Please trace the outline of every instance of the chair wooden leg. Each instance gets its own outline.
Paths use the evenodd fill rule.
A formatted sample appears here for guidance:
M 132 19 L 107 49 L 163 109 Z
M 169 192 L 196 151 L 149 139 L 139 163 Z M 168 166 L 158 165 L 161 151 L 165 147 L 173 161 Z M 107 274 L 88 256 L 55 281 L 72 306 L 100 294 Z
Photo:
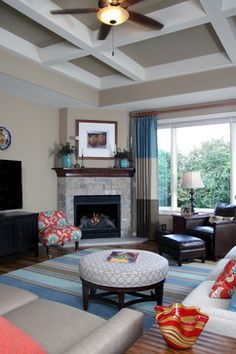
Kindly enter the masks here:
M 50 251 L 50 246 L 48 245 L 46 245 L 46 252 L 49 258 L 51 258 L 52 257 Z
M 77 241 L 79 240 L 75 241 L 75 250 L 78 254 L 79 250 L 79 241 Z

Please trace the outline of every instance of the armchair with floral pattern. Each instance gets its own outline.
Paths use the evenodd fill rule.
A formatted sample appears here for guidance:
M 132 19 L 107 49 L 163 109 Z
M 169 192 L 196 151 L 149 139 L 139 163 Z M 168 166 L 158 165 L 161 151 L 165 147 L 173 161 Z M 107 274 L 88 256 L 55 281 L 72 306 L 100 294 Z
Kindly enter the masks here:
M 50 252 L 50 245 L 64 245 L 65 242 L 71 241 L 75 241 L 75 248 L 78 252 L 79 242 L 82 235 L 80 228 L 72 225 L 68 225 L 64 212 L 55 210 L 53 211 L 45 211 L 39 212 L 38 216 L 38 220 L 39 236 L 41 242 L 45 245 L 48 256 L 51 257 Z

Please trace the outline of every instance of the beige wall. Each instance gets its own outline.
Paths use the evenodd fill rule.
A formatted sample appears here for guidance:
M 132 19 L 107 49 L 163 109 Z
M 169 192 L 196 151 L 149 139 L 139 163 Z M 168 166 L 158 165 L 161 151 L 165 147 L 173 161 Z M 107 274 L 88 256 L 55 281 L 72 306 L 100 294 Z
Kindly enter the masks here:
M 0 125 L 5 127 L 10 131 L 12 138 L 12 142 L 9 148 L 5 150 L 0 150 L 0 159 L 21 160 L 22 164 L 23 190 L 23 210 L 28 211 L 36 211 L 56 208 L 56 186 L 57 180 L 55 172 L 50 169 L 54 166 L 54 156 L 50 152 L 53 148 L 55 143 L 58 139 L 58 121 L 59 117 L 58 110 L 46 107 L 21 99 L 4 95 L 0 93 L 0 113 L 1 111 Z
M 4 126 L 10 131 L 12 138 L 12 142 L 9 148 L 5 150 L 0 150 L 0 159 L 22 160 L 23 198 L 23 210 L 28 211 L 37 211 L 57 208 L 57 179 L 56 174 L 52 169 L 55 165 L 55 155 L 54 151 L 59 141 L 64 141 L 68 140 L 74 143 L 75 135 L 75 123 L 76 119 L 101 120 L 110 120 L 118 122 L 118 147 L 122 148 L 127 147 L 127 141 L 129 128 L 128 111 L 103 110 L 99 109 L 62 109 L 59 114 L 58 109 L 49 108 L 23 99 L 10 96 L 0 93 L 0 126 Z M 113 160 L 85 160 L 85 167 L 102 167 L 113 166 Z
M 129 126 L 128 111 L 115 110 L 95 109 L 61 109 L 60 112 L 60 130 L 59 134 L 60 138 L 60 141 L 64 142 L 67 140 L 74 144 L 76 133 L 76 119 L 98 120 L 117 121 L 117 147 L 123 149 L 128 147 Z M 115 161 L 111 160 L 85 160 L 84 163 L 86 167 L 113 167 Z M 79 162 L 81 165 L 81 160 Z
M 97 106 L 99 105 L 99 99 L 97 90 L 74 80 L 51 70 L 45 67 L 38 63 L 28 59 L 17 56 L 10 52 L 0 48 L 0 54 L 1 72 L 19 79 L 53 91 L 75 99 L 80 101 L 86 104 L 91 104 Z

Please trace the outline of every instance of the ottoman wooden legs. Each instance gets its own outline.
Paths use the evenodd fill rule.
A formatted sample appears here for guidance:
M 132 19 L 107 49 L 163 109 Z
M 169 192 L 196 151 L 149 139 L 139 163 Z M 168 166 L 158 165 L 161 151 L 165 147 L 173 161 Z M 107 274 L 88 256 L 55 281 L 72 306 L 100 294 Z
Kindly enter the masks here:
M 162 305 L 163 297 L 163 291 L 165 279 L 155 284 L 152 284 L 148 286 L 143 287 L 127 288 L 117 288 L 98 285 L 87 281 L 81 278 L 82 283 L 83 303 L 83 308 L 86 312 L 88 309 L 88 300 L 94 300 L 103 302 L 111 304 L 117 306 L 119 310 L 130 305 L 141 302 L 148 301 L 156 301 L 157 305 Z M 125 302 L 125 295 L 126 293 L 133 296 L 137 297 L 136 299 L 129 301 Z M 118 301 L 113 300 L 107 297 L 110 295 L 115 295 L 113 294 L 118 294 Z M 150 295 L 139 293 L 139 292 L 147 290 L 151 290 L 154 289 L 154 294 L 152 291 Z M 96 292 L 96 289 L 106 290 L 103 292 Z
M 164 282 L 165 281 L 158 283 L 154 288 L 155 296 L 154 296 L 157 303 L 157 305 L 162 305 L 163 299 L 163 298 Z

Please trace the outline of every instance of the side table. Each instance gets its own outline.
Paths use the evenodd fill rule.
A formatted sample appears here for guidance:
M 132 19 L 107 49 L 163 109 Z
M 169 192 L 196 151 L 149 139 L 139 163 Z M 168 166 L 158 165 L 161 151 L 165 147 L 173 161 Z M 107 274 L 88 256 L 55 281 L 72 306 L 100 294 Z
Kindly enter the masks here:
M 190 228 L 197 225 L 202 224 L 203 221 L 208 219 L 209 218 L 209 214 L 194 214 L 190 216 L 186 216 L 174 214 L 173 217 L 173 233 L 177 233 L 181 234 L 182 232 L 183 234 L 185 233 L 187 228 Z
M 164 354 L 178 354 L 182 353 L 187 354 L 227 354 L 236 352 L 236 339 L 217 334 L 211 333 L 205 330 L 201 334 L 194 345 L 190 349 L 182 350 L 176 350 L 172 348 L 168 347 L 162 336 L 158 325 L 154 324 L 150 329 L 145 332 L 143 336 L 138 339 L 128 350 L 125 354 L 149 354 L 153 353 Z

